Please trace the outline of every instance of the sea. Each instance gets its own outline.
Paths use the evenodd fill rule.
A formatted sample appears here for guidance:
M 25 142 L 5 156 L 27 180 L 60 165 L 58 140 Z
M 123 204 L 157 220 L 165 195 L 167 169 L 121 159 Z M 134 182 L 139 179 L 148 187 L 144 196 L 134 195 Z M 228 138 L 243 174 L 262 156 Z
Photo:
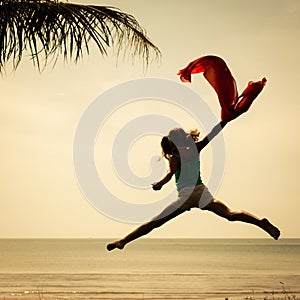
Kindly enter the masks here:
M 300 239 L 281 239 L 277 241 L 269 239 L 155 239 L 143 238 L 128 245 L 122 250 L 107 251 L 105 247 L 110 240 L 92 239 L 0 239 L 0 300 L 9 299 L 101 299 L 174 299 L 246 299 L 250 300 L 259 299 L 300 299 Z

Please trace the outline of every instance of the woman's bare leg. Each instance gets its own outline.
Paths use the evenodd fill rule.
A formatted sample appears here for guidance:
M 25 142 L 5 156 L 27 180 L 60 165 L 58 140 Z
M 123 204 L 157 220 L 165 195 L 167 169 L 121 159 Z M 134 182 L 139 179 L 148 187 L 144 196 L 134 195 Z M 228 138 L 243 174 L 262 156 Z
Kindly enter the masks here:
M 117 248 L 122 250 L 125 246 L 125 245 L 134 240 L 140 237 L 149 233 L 154 229 L 161 226 L 168 221 L 183 213 L 184 211 L 180 209 L 175 209 L 175 211 L 173 206 L 170 206 L 165 209 L 159 216 L 152 220 L 144 224 L 139 227 L 122 239 L 114 242 L 107 245 L 107 250 L 110 251 Z
M 225 205 L 225 204 L 218 200 L 214 199 L 211 203 L 207 205 L 204 209 L 213 212 L 218 215 L 230 221 L 239 221 L 252 224 L 257 226 L 264 230 L 276 240 L 280 237 L 280 233 L 279 229 L 270 223 L 266 218 L 260 219 L 257 217 L 253 215 L 248 212 L 241 210 L 237 211 L 233 211 Z

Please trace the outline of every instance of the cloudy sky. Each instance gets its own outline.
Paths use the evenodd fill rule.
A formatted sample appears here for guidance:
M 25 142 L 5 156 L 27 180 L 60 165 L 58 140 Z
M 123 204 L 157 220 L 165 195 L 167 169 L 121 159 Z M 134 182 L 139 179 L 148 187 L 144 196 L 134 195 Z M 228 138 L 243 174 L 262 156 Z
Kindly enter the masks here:
M 9 72 L 1 78 L 0 130 L 1 160 L 0 174 L 1 178 L 0 237 L 121 237 L 137 225 L 116 220 L 114 216 L 107 216 L 95 209 L 82 193 L 74 170 L 73 155 L 74 137 L 82 116 L 90 104 L 107 90 L 129 80 L 152 77 L 166 79 L 180 83 L 176 74 L 179 69 L 185 67 L 189 61 L 207 54 L 218 55 L 226 61 L 236 80 L 240 92 L 250 80 L 258 81 L 265 76 L 268 80 L 267 85 L 249 112 L 227 126 L 223 133 L 225 144 L 225 165 L 223 177 L 215 196 L 234 209 L 245 209 L 261 217 L 267 217 L 281 229 L 283 238 L 300 238 L 299 203 L 298 196 L 300 177 L 300 138 L 298 132 L 300 65 L 300 4 L 299 0 L 213 1 L 141 1 L 135 0 L 119 1 L 81 0 L 77 3 L 115 6 L 126 12 L 133 14 L 162 53 L 162 60 L 152 62 L 146 71 L 138 57 L 133 64 L 129 57 L 117 59 L 112 52 L 109 57 L 101 57 L 95 48 L 91 47 L 91 54 L 75 65 L 59 61 L 53 70 L 49 67 L 41 74 L 33 68 L 29 58 L 25 56 L 18 70 L 14 73 Z M 162 192 L 155 192 L 148 188 L 141 189 L 129 186 L 115 174 L 115 168 L 112 164 L 112 146 L 118 133 L 131 120 L 149 114 L 158 114 L 174 120 L 185 128 L 200 127 L 203 137 L 206 133 L 201 120 L 191 117 L 189 110 L 157 99 L 142 99 L 116 109 L 110 103 L 113 113 L 107 115 L 95 143 L 95 163 L 101 180 L 112 195 L 98 194 L 101 201 L 109 205 L 113 196 L 128 202 L 145 204 L 157 201 L 171 193 L 175 186 L 172 181 Z M 246 224 L 232 224 L 210 213 L 194 210 L 181 216 L 152 233 L 148 237 L 203 237 L 207 238 L 230 237 L 267 237 L 263 231 Z M 160 135 L 150 134 L 135 141 L 131 146 L 128 156 L 128 163 L 136 176 L 149 176 L 149 158 L 160 154 Z M 217 120 L 221 111 L 215 94 L 202 75 L 196 75 L 188 87 L 204 99 Z M 201 156 L 203 180 L 208 181 L 214 159 L 209 146 Z M 159 168 L 164 162 L 154 162 L 152 166 Z

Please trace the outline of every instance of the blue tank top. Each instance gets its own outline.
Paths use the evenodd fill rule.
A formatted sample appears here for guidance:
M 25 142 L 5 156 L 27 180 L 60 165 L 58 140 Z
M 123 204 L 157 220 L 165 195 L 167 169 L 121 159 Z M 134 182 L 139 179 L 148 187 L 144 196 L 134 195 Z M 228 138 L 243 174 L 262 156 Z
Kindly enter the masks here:
M 175 172 L 175 181 L 178 192 L 180 189 L 190 186 L 195 186 L 201 184 L 202 184 L 202 182 L 200 174 L 200 163 L 199 159 L 195 159 L 187 162 L 182 163 L 178 154 L 174 154 L 178 162 L 179 166 L 179 167 Z

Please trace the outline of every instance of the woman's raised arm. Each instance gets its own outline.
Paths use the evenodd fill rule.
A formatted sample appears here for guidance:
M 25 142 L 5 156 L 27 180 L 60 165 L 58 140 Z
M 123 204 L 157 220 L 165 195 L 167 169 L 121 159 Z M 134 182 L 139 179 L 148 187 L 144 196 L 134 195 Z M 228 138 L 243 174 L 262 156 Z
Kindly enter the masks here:
M 215 125 L 211 131 L 205 138 L 198 142 L 196 142 L 196 144 L 198 152 L 199 152 L 218 134 L 225 126 L 228 122 L 226 121 L 222 121 Z

